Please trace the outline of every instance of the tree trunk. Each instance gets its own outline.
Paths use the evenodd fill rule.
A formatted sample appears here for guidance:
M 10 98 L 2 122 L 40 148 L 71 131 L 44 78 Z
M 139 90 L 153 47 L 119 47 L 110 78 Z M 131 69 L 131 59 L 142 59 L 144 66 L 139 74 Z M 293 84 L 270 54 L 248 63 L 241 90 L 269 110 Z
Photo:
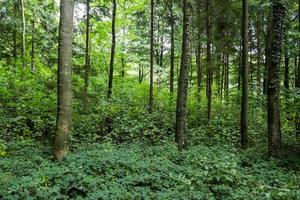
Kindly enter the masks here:
M 174 91 L 174 77 L 175 59 L 175 23 L 174 19 L 173 4 L 173 0 L 170 0 L 170 7 L 169 5 L 170 16 L 171 34 L 171 48 L 170 65 L 170 93 L 173 93 Z
M 14 64 L 14 68 L 16 68 L 17 56 L 17 29 L 16 22 L 14 22 L 13 29 L 13 54 Z M 19 2 L 15 0 L 14 3 L 13 11 L 14 13 L 14 19 L 18 18 L 17 17 L 18 3 Z
M 181 62 L 180 73 L 178 83 L 177 103 L 176 120 L 176 126 L 175 139 L 178 145 L 178 150 L 182 151 L 186 144 L 185 132 L 186 128 L 187 97 L 189 77 L 189 71 L 191 51 L 191 14 L 192 6 L 190 0 L 183 0 L 183 30 L 182 51 Z
M 242 29 L 242 94 L 241 115 L 241 128 L 240 132 L 241 136 L 241 147 L 245 149 L 248 145 L 248 96 L 249 90 L 248 86 L 249 82 L 248 77 L 249 73 L 248 64 L 248 0 L 243 0 L 243 8 Z
M 151 0 L 151 21 L 150 40 L 150 79 L 149 96 L 149 112 L 151 113 L 153 110 L 153 103 L 154 99 L 153 94 L 153 67 L 154 47 L 154 0 Z
M 21 0 L 21 6 L 22 22 L 22 65 L 24 69 L 26 64 L 25 58 L 26 54 L 26 28 L 25 15 L 24 0 Z
M 261 60 L 263 59 L 262 56 L 261 41 L 262 23 L 262 17 L 261 10 L 257 11 L 259 12 L 257 22 L 257 29 L 256 33 L 257 41 L 257 84 L 259 95 L 261 92 Z
M 297 92 L 295 100 L 296 110 L 298 110 L 298 112 L 296 112 L 296 117 L 295 121 L 296 127 L 296 134 L 299 138 L 300 134 L 300 114 L 299 110 L 300 102 L 300 69 L 300 39 L 298 39 L 298 57 L 299 55 L 298 61 L 297 78 L 295 82 L 296 84 L 295 83 L 296 88 L 296 92 Z M 298 26 L 298 30 L 300 33 L 300 0 L 299 0 L 298 5 L 298 21 L 299 19 Z
M 57 119 L 57 128 L 54 145 L 54 155 L 57 160 L 62 160 L 67 154 L 69 150 L 69 137 L 71 130 L 72 92 L 72 83 L 71 78 L 72 66 L 72 55 L 73 17 L 74 5 L 73 0 L 61 0 L 60 7 L 60 15 L 59 38 L 58 63 L 58 96 Z
M 35 61 L 34 63 L 35 59 L 35 43 L 34 39 L 35 23 L 33 18 L 32 23 L 32 33 L 31 38 L 32 36 L 31 41 L 31 72 L 35 72 Z
M 285 6 L 282 0 L 272 0 L 272 20 L 270 32 L 270 54 L 268 70 L 268 89 L 267 93 L 268 97 L 268 124 L 269 146 L 269 152 L 270 156 L 276 156 L 280 154 L 281 150 L 281 136 L 280 123 L 279 100 L 279 71 L 281 58 L 281 54 L 282 50 L 281 50 L 283 35 L 283 29 L 285 13 Z
M 207 93 L 208 103 L 207 107 L 208 111 L 207 112 L 208 120 L 210 123 L 211 115 L 212 95 L 212 75 L 211 56 L 211 45 L 212 41 L 211 34 L 211 0 L 206 0 L 206 11 L 207 17 L 206 21 L 207 37 Z
M 197 95 L 198 103 L 200 102 L 201 88 L 202 77 L 202 73 L 201 56 L 201 48 L 200 35 L 198 35 L 198 43 L 196 53 L 196 57 L 197 73 Z
M 89 53 L 89 42 L 90 24 L 90 0 L 87 0 L 86 5 L 86 38 L 85 55 L 85 66 L 84 83 L 83 100 L 83 109 L 85 113 L 87 113 L 88 99 L 88 95 L 89 77 L 90 60 Z
M 116 11 L 117 7 L 116 0 L 112 0 L 113 4 L 112 11 L 112 38 L 111 55 L 110 62 L 109 77 L 108 88 L 107 95 L 107 99 L 110 99 L 112 95 L 113 82 L 114 64 L 115 52 L 116 38 L 115 25 L 116 15 Z

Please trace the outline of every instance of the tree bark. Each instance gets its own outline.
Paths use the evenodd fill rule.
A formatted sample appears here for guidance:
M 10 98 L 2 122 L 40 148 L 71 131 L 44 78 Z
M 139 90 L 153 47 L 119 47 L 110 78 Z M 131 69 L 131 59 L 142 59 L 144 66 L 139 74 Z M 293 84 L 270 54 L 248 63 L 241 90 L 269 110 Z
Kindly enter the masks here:
M 173 0 L 170 0 L 170 15 L 171 33 L 171 49 L 170 66 L 170 93 L 173 93 L 174 91 L 174 77 L 175 59 L 175 23 L 174 19 L 173 4 Z
M 297 78 L 295 82 L 296 90 L 296 94 L 295 103 L 297 107 L 296 106 L 296 110 L 298 110 L 298 112 L 296 112 L 296 117 L 295 121 L 296 127 L 296 134 L 299 138 L 300 134 L 300 111 L 299 113 L 300 107 L 299 109 L 300 103 L 300 97 L 299 99 L 300 93 L 300 39 L 298 39 L 298 61 Z M 299 0 L 298 5 L 298 21 L 299 19 L 298 26 L 298 30 L 300 33 L 300 0 Z
M 24 0 L 21 0 L 21 7 L 22 23 L 22 65 L 24 69 L 26 65 L 25 57 L 26 55 L 26 26 L 25 15 Z
M 176 126 L 175 139 L 178 145 L 178 149 L 181 151 L 185 147 L 186 143 L 185 133 L 186 127 L 187 97 L 189 77 L 189 71 L 191 51 L 191 14 L 192 6 L 190 0 L 183 0 L 183 30 L 182 51 L 181 62 L 180 73 L 178 83 L 177 103 L 176 116 Z
M 116 13 L 117 5 L 116 0 L 112 0 L 113 4 L 112 11 L 112 38 L 111 55 L 110 62 L 109 77 L 108 90 L 107 95 L 107 99 L 110 99 L 112 95 L 113 82 L 114 64 L 115 52 L 116 38 L 115 27 Z
M 170 16 L 169 20 L 171 29 L 171 44 L 170 51 L 171 49 L 170 60 L 170 84 L 169 89 L 170 87 L 170 93 L 173 94 L 174 92 L 174 78 L 175 60 L 175 23 L 173 7 L 173 0 L 170 0 L 170 3 L 168 5 Z
M 242 28 L 242 94 L 241 115 L 241 128 L 240 132 L 241 136 L 241 147 L 243 148 L 247 148 L 248 144 L 248 104 L 249 86 L 249 82 L 248 77 L 249 73 L 248 62 L 248 0 L 243 0 L 243 7 Z
M 31 72 L 35 72 L 35 61 L 34 63 L 35 59 L 35 43 L 34 39 L 35 23 L 33 18 L 32 23 L 32 33 L 31 38 L 32 36 L 31 41 Z
M 212 98 L 212 75 L 211 56 L 211 45 L 212 41 L 211 34 L 211 0 L 206 0 L 206 8 L 207 16 L 206 20 L 207 42 L 207 96 L 208 100 L 207 109 L 208 109 L 207 114 L 208 120 L 210 123 L 211 116 Z
M 86 5 L 86 35 L 85 52 L 85 65 L 84 82 L 83 99 L 83 109 L 85 113 L 87 113 L 88 105 L 88 95 L 89 77 L 90 62 L 89 51 L 89 42 L 90 24 L 90 0 L 87 0 Z
M 13 54 L 14 64 L 14 68 L 16 68 L 17 56 L 17 29 L 16 22 L 14 22 L 13 29 Z M 18 3 L 19 2 L 15 0 L 14 2 L 13 9 L 14 15 L 14 19 L 18 18 L 17 17 Z
M 150 24 L 151 28 L 150 33 L 150 78 L 149 95 L 149 112 L 151 113 L 153 110 L 153 100 L 154 102 L 153 93 L 153 67 L 154 47 L 154 0 L 151 0 L 151 20 Z
M 59 38 L 58 63 L 58 95 L 57 118 L 57 128 L 54 145 L 54 155 L 57 160 L 62 160 L 67 154 L 69 150 L 69 136 L 71 132 L 72 94 L 72 83 L 71 78 L 72 66 L 72 48 L 73 26 L 73 20 L 74 4 L 73 0 L 61 0 L 60 7 L 60 15 Z
M 272 0 L 272 20 L 270 32 L 270 55 L 268 69 L 268 89 L 267 93 L 268 97 L 268 132 L 269 138 L 268 142 L 269 146 L 269 156 L 278 156 L 281 151 L 281 137 L 280 122 L 279 99 L 279 71 L 281 59 L 281 55 L 282 49 L 281 50 L 283 35 L 283 31 L 285 12 L 285 6 L 282 0 Z

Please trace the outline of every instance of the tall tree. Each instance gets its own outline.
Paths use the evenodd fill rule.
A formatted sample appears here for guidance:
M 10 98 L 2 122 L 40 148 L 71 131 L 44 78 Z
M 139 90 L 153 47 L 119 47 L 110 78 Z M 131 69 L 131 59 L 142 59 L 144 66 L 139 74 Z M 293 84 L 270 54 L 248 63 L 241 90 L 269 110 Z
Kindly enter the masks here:
M 248 77 L 249 73 L 248 64 L 248 0 L 243 0 L 243 7 L 242 28 L 242 94 L 241 115 L 241 128 L 240 132 L 241 136 L 241 147 L 245 149 L 248 145 L 248 91 L 248 83 L 249 85 Z
M 153 68 L 154 50 L 154 0 L 151 0 L 151 15 L 150 20 L 151 20 L 150 24 L 151 28 L 150 33 L 150 80 L 149 97 L 149 112 L 151 113 L 153 110 L 154 99 L 153 94 Z
M 72 96 L 72 83 L 71 78 L 72 66 L 72 47 L 73 25 L 73 20 L 74 4 L 73 0 L 61 0 L 60 7 L 60 14 L 59 37 L 58 64 L 58 94 L 57 117 L 57 128 L 55 137 L 54 148 L 54 155 L 57 160 L 62 160 L 67 154 L 69 150 L 69 136 L 71 132 Z
M 186 117 L 187 97 L 189 77 L 189 71 L 191 52 L 191 20 L 192 6 L 190 0 L 183 0 L 183 34 L 182 47 L 181 62 L 180 73 L 178 83 L 177 101 L 176 118 L 176 126 L 175 139 L 178 145 L 178 149 L 181 151 L 185 147 L 186 141 L 185 135 L 186 123 Z
M 173 93 L 174 91 L 174 77 L 175 59 L 175 23 L 173 7 L 173 0 L 170 0 L 169 4 L 168 5 L 170 16 L 169 15 L 169 20 L 171 28 L 171 45 L 170 50 L 171 48 L 170 63 L 170 93 Z
M 89 77 L 90 60 L 89 53 L 89 42 L 90 24 L 90 0 L 87 0 L 86 5 L 86 38 L 85 55 L 85 67 L 84 82 L 83 105 L 84 109 L 83 107 L 84 112 L 87 112 L 88 96 Z
M 14 63 L 14 67 L 16 67 L 17 57 L 17 29 L 16 22 L 14 22 L 13 29 L 13 53 Z M 14 0 L 13 7 L 14 17 L 15 21 L 17 18 L 18 2 L 17 0 Z
M 35 62 L 35 41 L 34 37 L 35 27 L 35 22 L 34 20 L 36 19 L 32 19 L 32 26 L 31 41 L 31 72 L 34 72 L 35 70 L 35 65 L 34 60 Z
M 24 0 L 21 0 L 21 7 L 22 23 L 22 64 L 24 68 L 26 64 L 25 60 L 26 52 L 26 28 L 25 13 Z
M 270 47 L 268 71 L 268 84 L 267 88 L 268 102 L 268 122 L 269 148 L 269 152 L 270 156 L 276 156 L 280 154 L 281 148 L 281 134 L 280 123 L 279 100 L 279 71 L 281 59 L 282 48 L 283 32 L 285 12 L 285 5 L 283 0 L 272 0 L 272 20 L 270 32 Z
M 112 0 L 113 4 L 112 9 L 112 37 L 111 54 L 110 62 L 109 75 L 109 80 L 108 87 L 107 98 L 110 99 L 112 95 L 113 80 L 114 66 L 115 51 L 116 39 L 115 23 L 116 17 L 116 13 L 117 5 L 116 0 Z
M 298 111 L 299 111 L 300 101 L 300 97 L 299 99 L 300 93 L 300 39 L 298 39 L 298 68 L 296 74 L 297 72 L 296 81 L 295 80 L 296 84 L 295 83 L 297 93 L 296 98 L 296 103 Z M 300 136 L 300 113 L 298 112 L 296 112 L 296 121 L 295 119 L 296 125 L 296 132 L 297 136 Z M 299 0 L 298 5 L 298 30 L 300 33 L 300 0 Z
M 206 0 L 206 14 L 207 14 L 206 18 L 206 22 L 207 40 L 207 56 L 206 60 L 207 64 L 207 91 L 208 103 L 207 107 L 208 111 L 207 113 L 208 119 L 209 122 L 211 118 L 212 97 L 212 75 L 211 56 L 211 45 L 212 41 L 211 32 L 211 0 Z

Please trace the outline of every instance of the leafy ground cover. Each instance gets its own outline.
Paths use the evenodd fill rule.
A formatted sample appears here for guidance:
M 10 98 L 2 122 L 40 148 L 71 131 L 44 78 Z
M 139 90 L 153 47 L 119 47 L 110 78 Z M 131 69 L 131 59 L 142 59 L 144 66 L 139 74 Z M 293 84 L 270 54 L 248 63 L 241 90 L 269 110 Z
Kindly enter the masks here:
M 139 142 L 132 144 L 125 143 L 117 145 L 110 142 L 106 142 L 102 144 L 84 145 L 74 145 L 71 153 L 64 162 L 59 163 L 51 159 L 51 149 L 30 140 L 24 140 L 6 144 L 5 154 L 0 161 L 0 199 L 123 199 L 236 199 L 300 199 L 300 173 L 295 170 L 299 169 L 300 163 L 296 163 L 297 159 L 286 158 L 278 160 L 269 158 L 264 154 L 265 150 L 250 149 L 246 151 L 241 151 L 231 146 L 215 145 L 206 146 L 200 144 L 189 148 L 179 155 L 175 144 L 166 141 L 151 145 Z

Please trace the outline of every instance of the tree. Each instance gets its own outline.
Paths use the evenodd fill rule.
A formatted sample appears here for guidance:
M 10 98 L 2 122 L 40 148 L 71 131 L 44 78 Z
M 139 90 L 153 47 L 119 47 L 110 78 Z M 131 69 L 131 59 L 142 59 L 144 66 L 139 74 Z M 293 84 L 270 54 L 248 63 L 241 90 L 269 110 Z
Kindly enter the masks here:
M 192 6 L 190 0 L 183 0 L 183 30 L 182 49 L 181 62 L 180 73 L 178 83 L 177 101 L 176 118 L 176 126 L 175 139 L 178 145 L 178 150 L 182 151 L 186 143 L 185 133 L 186 125 L 186 116 L 187 98 L 188 94 L 187 94 L 189 78 L 189 71 L 191 52 L 191 14 Z
M 84 109 L 83 107 L 84 112 L 87 112 L 88 96 L 89 77 L 90 60 L 89 53 L 89 44 L 90 22 L 90 0 L 87 0 L 86 7 L 86 38 L 85 55 L 85 67 L 84 82 L 83 105 Z
M 21 7 L 22 23 L 22 62 L 23 68 L 24 68 L 26 64 L 25 60 L 26 52 L 26 26 L 25 15 L 24 0 L 21 0 Z
M 112 37 L 111 54 L 110 62 L 109 75 L 109 80 L 108 85 L 107 98 L 110 99 L 112 95 L 113 80 L 114 66 L 115 51 L 116 41 L 116 34 L 115 27 L 116 13 L 117 5 L 116 0 L 112 0 L 113 4 L 112 11 Z
M 175 59 L 175 20 L 173 8 L 173 0 L 170 0 L 170 3 L 168 5 L 170 15 L 169 17 L 169 21 L 171 28 L 171 45 L 170 50 L 171 48 L 170 63 L 170 93 L 173 93 L 174 91 L 174 77 Z
M 243 0 L 243 7 L 242 28 L 242 94 L 241 115 L 241 128 L 240 132 L 241 136 L 241 144 L 242 148 L 246 148 L 248 145 L 248 91 L 248 83 L 248 77 L 249 73 L 248 64 L 248 0 Z
M 272 0 L 272 21 L 270 31 L 270 46 L 268 72 L 268 83 L 267 87 L 268 105 L 268 134 L 269 138 L 268 142 L 269 146 L 269 152 L 270 156 L 279 156 L 281 149 L 281 132 L 280 123 L 279 100 L 279 70 L 280 66 L 282 49 L 281 50 L 283 36 L 283 32 L 285 12 L 285 5 L 283 0 Z
M 56 159 L 60 161 L 66 156 L 69 150 L 69 136 L 71 132 L 72 94 L 72 83 L 71 78 L 72 66 L 72 46 L 73 24 L 73 20 L 74 4 L 73 0 L 61 0 L 60 7 L 60 14 L 59 37 L 58 64 L 58 94 L 57 117 L 57 122 L 56 127 L 57 127 L 54 144 L 54 154 Z
M 297 72 L 296 81 L 296 85 L 295 83 L 297 93 L 296 94 L 296 102 L 297 108 L 299 111 L 300 99 L 299 101 L 300 91 L 300 39 L 298 39 L 298 55 L 299 59 L 298 60 L 298 64 L 297 69 L 298 67 L 296 74 Z M 298 112 L 296 112 L 296 118 L 295 122 L 296 126 L 296 132 L 297 136 L 300 136 L 300 113 Z M 300 0 L 299 0 L 298 5 L 298 29 L 300 33 Z
M 206 21 L 207 41 L 207 63 L 207 91 L 208 103 L 207 107 L 208 111 L 207 113 L 209 123 L 210 122 L 211 116 L 212 98 L 212 75 L 211 56 L 211 45 L 212 41 L 211 36 L 211 0 L 206 0 L 206 12 L 207 16 Z
M 153 110 L 153 104 L 154 99 L 153 94 L 153 70 L 154 48 L 154 0 L 151 0 L 151 15 L 150 24 L 151 28 L 150 33 L 150 77 L 149 100 L 149 112 L 151 113 Z

